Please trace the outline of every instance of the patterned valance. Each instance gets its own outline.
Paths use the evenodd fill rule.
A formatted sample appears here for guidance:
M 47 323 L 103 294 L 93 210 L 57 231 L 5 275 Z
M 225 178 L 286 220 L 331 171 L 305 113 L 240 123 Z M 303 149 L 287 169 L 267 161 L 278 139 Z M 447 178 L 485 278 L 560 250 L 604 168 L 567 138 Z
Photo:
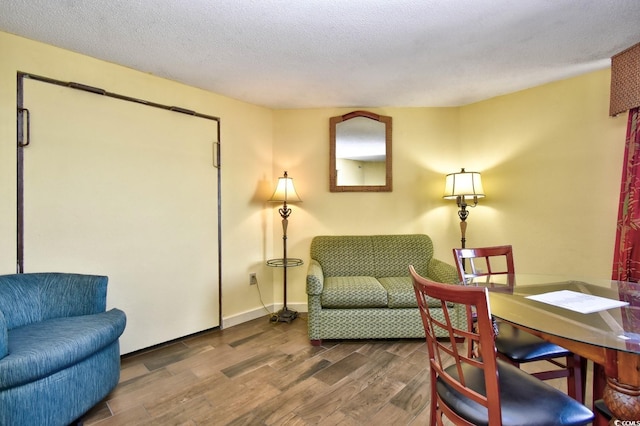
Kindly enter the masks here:
M 611 58 L 611 82 L 610 105 L 610 116 L 614 116 L 620 113 L 631 109 L 640 106 L 640 43 L 635 45 L 617 54 Z

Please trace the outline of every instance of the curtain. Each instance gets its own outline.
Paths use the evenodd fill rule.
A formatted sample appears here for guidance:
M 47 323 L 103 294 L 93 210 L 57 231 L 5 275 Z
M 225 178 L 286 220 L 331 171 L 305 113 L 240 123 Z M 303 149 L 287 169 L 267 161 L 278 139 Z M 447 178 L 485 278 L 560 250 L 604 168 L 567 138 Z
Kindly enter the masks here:
M 640 282 L 640 132 L 639 125 L 640 107 L 629 110 L 624 158 L 617 225 L 616 242 L 615 246 L 612 279 L 616 280 Z

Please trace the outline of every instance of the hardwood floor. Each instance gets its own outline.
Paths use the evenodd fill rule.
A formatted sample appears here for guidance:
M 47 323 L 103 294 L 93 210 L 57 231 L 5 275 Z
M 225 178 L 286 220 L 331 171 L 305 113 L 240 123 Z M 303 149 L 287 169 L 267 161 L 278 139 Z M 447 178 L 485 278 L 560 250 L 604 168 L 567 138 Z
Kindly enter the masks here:
M 425 340 L 326 341 L 323 346 L 315 347 L 309 345 L 305 315 L 290 323 L 272 323 L 265 317 L 223 330 L 213 330 L 147 351 L 123 357 L 120 383 L 108 397 L 85 416 L 84 425 L 333 425 L 428 425 L 429 381 Z M 562 389 L 566 381 L 560 379 L 549 382 Z

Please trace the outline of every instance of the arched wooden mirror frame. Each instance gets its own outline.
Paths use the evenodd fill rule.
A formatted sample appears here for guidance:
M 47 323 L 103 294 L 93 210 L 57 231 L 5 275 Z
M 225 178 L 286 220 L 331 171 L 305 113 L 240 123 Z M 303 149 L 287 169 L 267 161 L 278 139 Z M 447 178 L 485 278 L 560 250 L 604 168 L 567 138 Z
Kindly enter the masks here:
M 392 117 L 380 115 L 372 112 L 358 110 L 343 115 L 330 118 L 330 169 L 329 173 L 330 179 L 330 192 L 392 192 Z M 336 156 L 336 130 L 338 124 L 357 117 L 362 117 L 383 123 L 385 127 L 385 181 L 384 185 L 338 185 L 337 179 Z

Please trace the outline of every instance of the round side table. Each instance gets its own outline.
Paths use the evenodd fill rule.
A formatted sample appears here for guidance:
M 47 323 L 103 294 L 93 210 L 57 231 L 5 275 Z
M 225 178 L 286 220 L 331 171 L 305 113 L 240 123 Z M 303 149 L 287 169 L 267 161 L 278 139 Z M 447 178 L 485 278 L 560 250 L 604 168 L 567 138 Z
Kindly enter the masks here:
M 296 258 L 278 258 L 267 260 L 266 265 L 272 267 L 280 267 L 284 268 L 283 272 L 284 296 L 284 301 L 283 308 L 274 314 L 271 318 L 271 322 L 284 322 L 291 323 L 297 316 L 297 311 L 292 310 L 287 307 L 287 268 L 300 266 L 303 265 L 303 260 Z

